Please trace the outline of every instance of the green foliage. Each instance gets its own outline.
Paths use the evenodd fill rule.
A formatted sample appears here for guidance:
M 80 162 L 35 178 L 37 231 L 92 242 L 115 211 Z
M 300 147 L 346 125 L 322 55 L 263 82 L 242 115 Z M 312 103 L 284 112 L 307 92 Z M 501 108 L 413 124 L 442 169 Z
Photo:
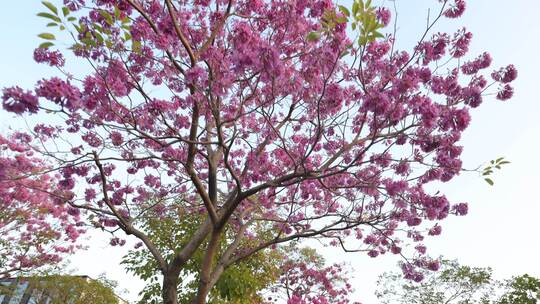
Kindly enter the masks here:
M 50 40 L 55 40 L 55 36 L 53 34 L 47 33 L 42 33 L 37 36 L 43 39 Z
M 117 27 L 120 33 L 119 39 L 125 43 L 131 40 L 131 51 L 140 52 L 141 46 L 141 41 L 132 41 L 131 28 L 131 21 L 127 16 L 122 17 L 120 11 L 116 6 L 113 11 L 99 10 L 100 15 L 105 19 L 106 26 L 97 22 L 83 23 L 76 16 L 71 16 L 69 8 L 65 6 L 59 8 L 50 2 L 44 1 L 42 3 L 47 9 L 47 11 L 38 13 L 37 15 L 48 20 L 47 27 L 57 28 L 61 31 L 68 30 L 74 33 L 73 38 L 81 36 L 75 43 L 71 45 L 70 49 L 88 50 L 99 45 L 105 45 L 109 48 L 113 48 L 114 44 L 115 34 L 112 28 Z M 48 41 L 40 44 L 40 48 L 47 48 L 55 45 L 51 41 L 56 39 L 53 33 L 42 33 L 37 36 Z
M 442 260 L 441 265 L 441 270 L 438 272 L 425 272 L 426 277 L 422 282 L 418 283 L 402 279 L 401 273 L 385 273 L 380 277 L 378 282 L 379 288 L 376 293 L 382 304 L 389 304 L 393 303 L 406 304 L 414 303 L 421 304 L 455 304 L 490 303 L 489 298 L 493 293 L 497 285 L 492 278 L 492 268 L 479 268 L 459 265 L 457 261 Z
M 375 8 L 371 4 L 371 0 L 364 1 L 362 0 L 354 0 L 352 8 L 352 12 L 346 7 L 342 5 L 337 5 L 338 12 L 331 10 L 325 11 L 322 17 L 321 24 L 321 30 L 312 32 L 310 32 L 306 38 L 309 41 L 316 41 L 324 34 L 331 35 L 337 24 L 342 24 L 351 22 L 352 29 L 359 32 L 358 41 L 358 46 L 364 46 L 368 43 L 380 38 L 384 38 L 384 35 L 378 31 L 384 27 L 384 25 L 378 22 Z
M 117 304 L 118 300 L 113 290 L 116 286 L 115 282 L 106 279 L 102 276 L 96 280 L 81 276 L 62 275 L 54 274 L 52 275 L 34 276 L 18 279 L 22 282 L 28 282 L 29 286 L 34 290 L 32 297 L 35 303 L 62 304 L 70 303 L 71 304 L 86 304 L 90 303 L 111 304 Z M 0 294 L 5 295 L 13 295 L 16 289 L 11 286 L 5 286 L 0 290 Z
M 420 283 L 405 281 L 400 273 L 386 273 L 380 276 L 378 283 L 379 287 L 376 294 L 383 304 L 403 304 L 407 303 L 428 304 L 536 304 L 540 298 L 540 280 L 526 274 L 521 276 L 515 277 L 503 283 L 492 278 L 492 268 L 482 268 L 459 265 L 457 261 L 442 260 L 440 272 L 426 272 L 426 278 Z
M 318 32 L 310 32 L 307 37 L 307 40 L 310 41 L 315 41 L 319 39 L 320 37 L 320 33 Z
M 50 14 L 51 13 L 42 12 L 40 13 L 38 13 L 37 16 L 38 16 L 49 19 L 57 23 L 61 23 L 62 21 L 58 16 Z
M 209 303 L 217 304 L 226 303 L 247 304 L 261 301 L 258 291 L 268 286 L 277 279 L 281 257 L 276 251 L 266 250 L 258 253 L 236 264 L 232 265 L 225 270 L 210 293 Z M 180 214 L 177 218 L 171 217 L 163 218 L 149 217 L 144 220 L 143 227 L 155 244 L 164 255 L 170 259 L 174 252 L 183 247 L 195 232 L 196 228 L 201 224 L 203 217 L 197 214 Z M 122 263 L 130 271 L 148 283 L 140 294 L 141 298 L 139 303 L 161 303 L 161 275 L 157 264 L 148 251 L 144 250 L 132 250 L 124 258 Z M 187 263 L 180 273 L 180 280 L 178 286 L 178 303 L 189 303 L 196 292 L 200 266 L 202 262 L 204 251 L 199 249 Z M 225 233 L 220 245 L 219 256 L 223 253 L 234 236 L 233 231 L 229 228 Z M 207 247 L 205 242 L 200 248 Z M 245 246 L 250 241 L 243 241 Z
M 540 300 L 540 280 L 536 278 L 532 277 L 527 274 L 516 277 L 511 280 L 507 283 L 507 288 L 509 289 L 501 298 L 496 304 L 537 304 Z
M 48 12 L 41 12 L 36 15 L 42 17 L 48 19 L 49 23 L 48 22 L 47 27 L 57 27 L 61 30 L 65 30 L 65 25 L 60 17 L 58 9 L 55 5 L 50 2 L 46 1 L 42 1 L 42 3 L 48 10 Z M 47 33 L 42 33 L 37 36 L 45 40 L 49 40 L 49 41 L 44 42 L 39 45 L 40 48 L 46 48 L 50 47 L 54 45 L 54 43 L 50 41 L 57 39 L 54 35 L 55 34 Z M 65 7 L 60 8 L 65 18 L 69 12 L 69 8 Z
M 377 30 L 381 29 L 385 26 L 378 22 L 377 19 L 375 8 L 371 6 L 371 0 L 367 0 L 365 3 L 363 0 L 355 0 L 353 4 L 352 13 L 353 20 L 352 25 L 353 30 L 359 29 L 358 30 L 360 33 L 358 40 L 358 45 L 363 46 L 370 42 L 371 42 L 378 38 L 382 38 L 385 36 Z
M 42 1 L 42 4 L 45 6 L 56 15 L 58 15 L 58 9 L 51 3 L 46 1 Z
M 494 173 L 495 170 L 500 170 L 504 164 L 509 164 L 511 163 L 503 158 L 505 157 L 501 157 L 495 160 L 491 160 L 489 164 L 482 171 L 482 176 L 487 183 L 491 186 L 493 186 L 494 182 L 492 178 L 489 177 Z

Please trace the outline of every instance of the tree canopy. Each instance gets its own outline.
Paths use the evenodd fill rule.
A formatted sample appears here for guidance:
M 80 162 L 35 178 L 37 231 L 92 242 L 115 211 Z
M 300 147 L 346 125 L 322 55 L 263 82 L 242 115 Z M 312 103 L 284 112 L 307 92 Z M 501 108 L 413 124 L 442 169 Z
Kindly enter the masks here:
M 227 271 L 253 271 L 248 261 L 262 251 L 301 239 L 315 239 L 348 252 L 364 252 L 373 258 L 388 253 L 407 257 L 402 267 L 406 278 L 420 281 L 423 269 L 437 270 L 439 264 L 427 257 L 423 238 L 441 234 L 443 220 L 452 215 L 467 215 L 467 202 L 450 202 L 444 194 L 425 186 L 450 181 L 463 171 L 461 137 L 471 121 L 470 112 L 482 105 L 486 94 L 504 102 L 512 97 L 517 71 L 513 65 L 489 70 L 492 60 L 488 53 L 468 55 L 472 34 L 464 27 L 448 33 L 434 31 L 435 24 L 461 17 L 467 8 L 464 0 L 438 0 L 414 48 L 408 51 L 397 49 L 391 9 L 383 1 L 355 0 L 350 8 L 328 0 L 303 1 L 229 0 L 65 0 L 63 6 L 44 1 L 44 11 L 37 14 L 46 21 L 48 30 L 38 35 L 43 42 L 34 52 L 34 60 L 57 69 L 59 73 L 38 81 L 32 91 L 15 86 L 2 89 L 3 109 L 18 116 L 35 118 L 29 128 L 3 137 L 1 143 L 0 190 L 11 194 L 0 202 L 17 211 L 26 209 L 14 195 L 24 188 L 47 197 L 48 214 L 60 216 L 61 232 L 74 241 L 84 226 L 112 233 L 111 246 L 140 242 L 161 274 L 161 296 L 165 304 L 177 304 L 179 280 L 184 272 L 197 272 L 191 303 L 204 303 Z M 148 216 L 180 228 L 167 238 L 182 237 L 180 247 L 161 246 L 162 238 L 147 231 Z M 69 59 L 88 68 L 85 72 L 73 75 Z M 312 298 L 290 297 L 289 304 L 308 303 Z M 14 252 L 9 258 L 16 268 L 24 265 Z M 17 233 L 16 241 L 24 242 L 24 233 Z M 306 273 L 307 267 L 289 269 Z M 12 159 L 24 159 L 23 167 Z M 32 214 L 25 223 L 41 216 Z

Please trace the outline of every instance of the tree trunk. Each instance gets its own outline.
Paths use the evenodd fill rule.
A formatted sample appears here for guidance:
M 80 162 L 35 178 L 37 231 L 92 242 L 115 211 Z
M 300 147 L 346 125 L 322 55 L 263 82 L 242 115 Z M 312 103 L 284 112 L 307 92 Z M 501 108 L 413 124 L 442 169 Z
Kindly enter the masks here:
M 170 275 L 172 274 L 166 274 L 168 275 L 164 275 L 162 291 L 163 303 L 166 304 L 178 304 L 177 288 L 178 282 L 178 276 Z
M 199 283 L 197 294 L 193 300 L 192 299 L 192 304 L 202 304 L 206 303 L 206 299 L 209 293 L 211 288 L 210 284 L 212 280 L 212 274 L 214 258 L 216 254 L 219 247 L 220 237 L 222 230 L 222 228 L 212 230 L 211 237 L 204 256 L 200 274 Z

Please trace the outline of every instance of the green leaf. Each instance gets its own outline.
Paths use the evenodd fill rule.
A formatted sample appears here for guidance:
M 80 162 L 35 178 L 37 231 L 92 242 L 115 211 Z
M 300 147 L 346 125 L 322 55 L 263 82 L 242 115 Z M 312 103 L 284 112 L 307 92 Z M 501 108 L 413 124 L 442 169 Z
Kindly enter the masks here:
M 97 45 L 95 41 L 93 40 L 95 39 L 88 38 L 84 38 L 80 40 L 86 45 L 95 46 Z
M 489 178 L 485 178 L 485 181 L 491 186 L 495 185 L 494 184 L 493 180 Z
M 43 39 L 50 40 L 55 40 L 55 36 L 53 34 L 47 33 L 42 33 L 37 36 Z
M 363 46 L 367 44 L 368 40 L 368 38 L 364 35 L 363 35 L 359 38 L 358 42 L 360 46 Z
M 102 33 L 103 31 L 103 29 L 99 24 L 95 23 L 94 22 L 93 26 L 96 31 Z
M 42 1 L 42 4 L 48 8 L 50 10 L 56 15 L 58 15 L 58 11 L 56 7 L 51 3 L 47 1 Z
M 353 4 L 352 11 L 354 17 L 356 18 L 356 16 L 358 12 L 359 8 L 359 4 L 355 1 Z
M 141 50 L 141 42 L 136 40 L 134 40 L 132 44 L 132 48 L 134 52 L 139 53 Z
M 358 0 L 359 9 L 362 13 L 364 10 L 364 4 L 363 0 Z
M 64 17 L 68 16 L 70 12 L 69 8 L 64 6 L 63 8 L 62 6 L 62 10 Z
M 310 32 L 307 36 L 307 40 L 310 41 L 315 41 L 319 39 L 320 38 L 320 34 L 317 32 Z
M 114 22 L 113 19 L 112 15 L 108 12 L 103 10 L 100 10 L 100 15 L 104 17 L 107 24 L 109 25 L 113 25 Z
M 42 13 L 38 13 L 37 16 L 38 16 L 50 19 L 55 21 L 59 23 L 61 23 L 61 19 L 60 18 L 49 13 L 41 12 Z
M 499 162 L 499 165 L 508 164 L 512 162 L 509 161 L 503 161 Z
M 120 19 L 120 9 L 119 11 L 118 7 L 115 6 L 114 11 L 114 15 L 116 19 Z
M 45 48 L 45 49 L 50 47 L 54 45 L 54 43 L 50 42 L 44 42 L 40 44 L 39 47 L 40 48 Z
M 350 11 L 344 6 L 343 5 L 339 5 L 338 7 L 339 9 L 345 16 L 350 17 Z
M 341 24 L 346 23 L 347 23 L 348 19 L 347 17 L 343 16 L 338 18 L 337 17 L 336 22 Z
M 376 31 L 373 33 L 374 37 L 379 38 L 384 38 L 385 36 L 381 33 L 377 31 Z
M 366 16 L 366 21 L 365 19 L 364 27 L 366 28 L 367 32 L 371 32 L 375 29 L 374 28 L 376 25 L 374 18 L 370 18 L 373 16 Z
M 94 34 L 97 39 L 99 43 L 103 43 L 104 39 L 102 35 L 97 32 L 94 32 Z
M 67 19 L 67 20 L 71 22 L 75 21 L 76 19 L 76 18 L 72 16 Z
M 365 3 L 365 8 L 367 8 L 371 7 L 371 3 L 372 1 L 371 0 L 367 0 L 366 5 Z
M 74 44 L 70 47 L 67 49 L 74 50 L 83 50 L 85 47 L 80 43 L 76 43 Z
M 54 22 L 51 22 L 46 25 L 47 27 L 51 27 L 58 26 L 58 24 Z

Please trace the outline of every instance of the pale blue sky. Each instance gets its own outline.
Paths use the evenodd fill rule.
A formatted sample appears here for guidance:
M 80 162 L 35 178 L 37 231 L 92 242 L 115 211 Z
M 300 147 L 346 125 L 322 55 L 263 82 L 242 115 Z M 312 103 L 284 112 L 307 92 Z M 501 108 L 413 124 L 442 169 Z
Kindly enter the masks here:
M 508 102 L 502 102 L 487 98 L 482 106 L 473 113 L 473 120 L 462 141 L 465 149 L 463 158 L 466 166 L 471 168 L 503 155 L 513 163 L 495 176 L 495 187 L 490 187 L 475 174 L 462 175 L 443 187 L 451 201 L 469 201 L 470 213 L 467 217 L 452 218 L 444 222 L 442 236 L 427 243 L 433 255 L 441 254 L 449 258 L 458 258 L 462 263 L 477 266 L 492 266 L 499 277 L 507 277 L 527 272 L 540 278 L 540 157 L 540 102 L 538 98 L 540 65 L 540 25 L 537 20 L 540 2 L 533 0 L 468 0 L 468 9 L 464 18 L 444 22 L 439 29 L 455 28 L 465 25 L 475 34 L 471 54 L 478 54 L 487 50 L 493 55 L 495 67 L 513 63 L 519 69 L 519 77 L 515 84 L 515 98 Z M 50 68 L 36 64 L 31 60 L 34 47 L 40 43 L 37 34 L 44 31 L 44 22 L 34 15 L 42 9 L 39 1 L 33 0 L 5 1 L 0 14 L 0 87 L 15 85 L 31 88 L 33 83 L 51 72 Z M 117 249 L 107 249 L 106 242 L 96 235 L 93 249 L 79 254 L 73 259 L 80 273 L 95 276 L 104 271 L 109 277 L 121 281 L 121 287 L 129 289 L 133 292 L 128 298 L 133 299 L 141 284 L 134 281 L 117 265 L 121 254 Z M 395 269 L 396 257 L 386 256 L 373 259 L 357 254 L 349 254 L 321 249 L 332 262 L 345 260 L 353 266 L 355 278 L 352 282 L 364 304 L 376 304 L 373 291 L 377 276 L 384 271 Z M 398 39 L 402 45 L 409 46 L 413 44 L 423 26 L 427 15 L 427 5 L 434 4 L 437 0 L 396 0 L 399 11 L 399 24 Z M 0 130 L 4 130 L 15 121 L 9 115 L 1 114 Z M 50 0 L 56 4 L 60 0 Z

